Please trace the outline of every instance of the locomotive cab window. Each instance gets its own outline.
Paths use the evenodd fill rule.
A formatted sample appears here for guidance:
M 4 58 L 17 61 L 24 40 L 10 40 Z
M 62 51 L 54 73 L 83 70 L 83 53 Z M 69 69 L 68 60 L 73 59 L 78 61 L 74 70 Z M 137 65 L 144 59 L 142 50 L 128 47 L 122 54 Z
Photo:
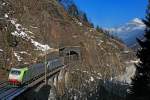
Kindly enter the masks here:
M 20 75 L 21 72 L 16 70 L 12 70 L 11 73 L 13 75 Z

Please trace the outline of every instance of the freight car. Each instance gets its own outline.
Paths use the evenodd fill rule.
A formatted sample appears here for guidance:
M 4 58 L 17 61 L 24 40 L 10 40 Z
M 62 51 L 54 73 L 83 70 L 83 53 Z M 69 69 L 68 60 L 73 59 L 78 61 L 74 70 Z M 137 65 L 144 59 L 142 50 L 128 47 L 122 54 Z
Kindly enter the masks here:
M 22 68 L 11 68 L 8 79 L 9 84 L 18 86 L 19 85 L 27 84 L 31 82 L 33 80 L 38 78 L 39 77 L 43 76 L 45 72 L 45 65 L 44 63 L 40 63 L 38 64 L 34 64 L 30 66 L 25 66 Z M 60 67 L 64 65 L 64 59 L 63 57 L 59 57 L 59 58 L 52 59 L 47 61 L 46 66 L 47 64 L 47 72 L 49 72 Z

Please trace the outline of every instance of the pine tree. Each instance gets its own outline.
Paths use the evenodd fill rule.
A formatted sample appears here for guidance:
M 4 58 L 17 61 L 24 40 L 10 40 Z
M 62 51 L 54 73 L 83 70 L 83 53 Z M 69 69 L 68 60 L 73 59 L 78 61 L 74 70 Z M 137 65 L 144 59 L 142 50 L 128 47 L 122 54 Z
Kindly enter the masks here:
M 83 16 L 83 21 L 88 22 L 88 19 L 86 13 L 84 13 Z
M 74 3 L 68 7 L 68 11 L 69 15 L 70 15 L 77 18 L 79 16 L 79 12 L 77 7 Z
M 132 100 L 150 100 L 150 0 L 149 1 L 148 7 L 146 12 L 147 14 L 145 20 L 142 21 L 144 22 L 146 26 L 145 33 L 144 38 L 145 36 L 144 40 L 137 39 L 138 42 L 141 47 L 137 52 L 137 56 L 140 60 L 140 61 L 136 66 L 136 71 L 135 75 L 132 80 L 131 86 L 130 87 L 130 91 L 128 97 Z
M 103 33 L 104 33 L 104 31 L 101 27 L 97 26 L 96 29 L 98 32 Z

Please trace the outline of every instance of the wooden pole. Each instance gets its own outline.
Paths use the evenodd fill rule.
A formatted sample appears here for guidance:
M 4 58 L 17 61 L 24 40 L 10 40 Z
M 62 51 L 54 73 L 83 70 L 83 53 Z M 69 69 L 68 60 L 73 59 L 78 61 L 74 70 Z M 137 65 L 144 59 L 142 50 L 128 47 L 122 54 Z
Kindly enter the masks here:
M 45 85 L 47 85 L 47 51 L 45 51 Z

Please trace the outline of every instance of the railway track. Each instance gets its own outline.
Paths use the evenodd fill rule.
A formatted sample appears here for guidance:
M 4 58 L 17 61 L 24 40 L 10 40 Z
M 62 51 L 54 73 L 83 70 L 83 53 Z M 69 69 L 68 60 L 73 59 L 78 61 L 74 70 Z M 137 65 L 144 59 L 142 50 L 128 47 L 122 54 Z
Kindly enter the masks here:
M 0 89 L 0 95 L 4 93 L 10 89 L 12 88 L 8 86 L 6 86 Z
M 0 100 L 13 100 L 15 97 L 19 95 L 25 91 L 29 88 L 35 85 L 41 81 L 44 80 L 45 76 L 42 76 L 42 77 L 31 83 L 25 86 L 19 87 L 15 87 L 11 86 L 6 82 L 0 82 Z M 55 73 L 61 69 L 56 69 L 56 70 L 52 72 L 52 73 L 47 76 L 49 76 Z
M 3 84 L 1 81 L 0 86 L 0 100 L 11 100 L 17 96 L 18 95 L 25 91 L 27 89 L 24 85 L 24 87 L 18 87 L 20 88 L 16 87 L 13 87 L 8 85 L 7 82 L 3 82 Z
M 9 85 L 7 81 L 0 81 L 0 100 L 12 100 L 15 96 L 15 94 L 19 93 L 25 88 L 18 88 L 10 86 Z
M 19 95 L 25 91 L 29 88 L 34 86 L 45 79 L 45 76 L 43 76 L 35 80 L 29 84 L 24 86 L 18 87 L 14 87 L 9 85 L 7 81 L 0 81 L 0 100 L 12 100 Z M 60 71 L 58 70 L 62 70 L 60 69 L 64 66 L 61 67 L 57 69 L 56 69 L 48 74 L 47 73 L 47 77 L 52 75 L 58 72 Z
M 26 87 L 22 87 L 20 88 L 14 88 L 10 90 L 10 94 L 9 95 L 7 94 L 4 96 L 3 96 L 2 100 L 12 100 L 13 99 L 20 94 L 24 92 L 27 88 Z

